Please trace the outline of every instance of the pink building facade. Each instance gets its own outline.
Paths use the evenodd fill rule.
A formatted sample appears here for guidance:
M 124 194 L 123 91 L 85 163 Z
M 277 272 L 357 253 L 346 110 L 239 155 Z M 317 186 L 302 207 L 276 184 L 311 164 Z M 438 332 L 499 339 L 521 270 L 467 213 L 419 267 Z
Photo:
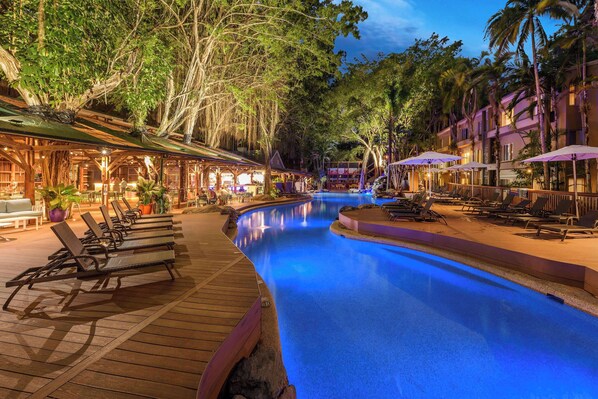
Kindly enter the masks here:
M 526 99 L 519 102 L 512 111 L 507 110 L 516 93 L 511 93 L 503 98 L 499 118 L 500 122 L 498 132 L 495 126 L 492 107 L 487 106 L 479 110 L 474 119 L 472 130 L 465 118 L 457 123 L 456 140 L 450 126 L 437 134 L 436 150 L 440 152 L 455 153 L 463 157 L 462 163 L 473 161 L 488 164 L 488 169 L 474 173 L 474 184 L 507 186 L 517 183 L 518 174 L 533 173 L 528 165 L 515 161 L 529 141 L 528 132 L 538 130 L 538 118 L 536 109 L 529 113 L 530 103 L 533 99 Z M 551 124 L 559 133 L 557 142 L 553 141 L 552 149 L 575 144 L 587 144 L 582 129 L 582 120 L 580 87 L 569 84 L 569 90 L 559 94 L 557 105 L 550 114 Z M 586 86 L 589 113 L 587 145 L 598 146 L 598 85 Z M 597 170 L 596 161 L 590 161 L 590 187 L 585 187 L 585 174 L 578 178 L 578 187 L 587 192 L 597 192 Z M 470 185 L 470 173 L 452 173 L 446 172 L 440 174 L 440 185 L 451 181 Z M 563 164 L 558 172 L 560 180 L 564 183 L 558 190 L 573 191 L 573 181 L 570 168 Z M 598 60 L 588 64 L 588 76 L 598 76 Z M 501 159 L 500 178 L 497 178 L 496 163 L 497 154 Z M 496 154 L 495 147 L 497 132 L 501 150 Z M 572 82 L 576 73 L 571 73 Z

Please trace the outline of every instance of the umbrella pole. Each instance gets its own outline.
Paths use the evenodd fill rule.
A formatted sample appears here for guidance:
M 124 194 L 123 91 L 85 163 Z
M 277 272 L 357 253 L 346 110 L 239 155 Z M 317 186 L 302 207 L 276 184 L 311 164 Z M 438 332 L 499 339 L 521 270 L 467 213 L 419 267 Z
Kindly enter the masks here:
M 578 196 L 577 181 L 576 160 L 576 156 L 573 156 L 572 160 L 573 162 L 573 167 L 574 187 L 574 198 L 576 217 L 580 218 L 579 217 Z
M 431 188 L 431 162 L 429 162 L 428 165 L 428 193 L 430 197 L 432 195 Z
M 471 197 L 475 196 L 474 195 L 474 185 L 473 181 L 474 177 L 474 169 L 472 169 L 471 172 Z

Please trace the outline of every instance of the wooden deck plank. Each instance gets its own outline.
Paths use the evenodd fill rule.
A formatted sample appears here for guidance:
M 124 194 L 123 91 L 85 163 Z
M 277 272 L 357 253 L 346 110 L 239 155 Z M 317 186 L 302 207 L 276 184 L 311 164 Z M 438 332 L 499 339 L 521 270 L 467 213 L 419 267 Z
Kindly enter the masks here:
M 104 389 L 100 389 L 93 387 L 72 383 L 67 383 L 51 394 L 50 398 L 57 399 L 79 399 L 83 398 L 88 399 L 104 399 L 108 398 L 115 399 L 140 399 L 147 398 L 144 396 L 135 395 L 122 392 L 112 391 L 108 391 Z
M 198 373 L 205 368 L 207 362 L 195 361 L 188 359 L 183 362 L 177 358 L 160 355 L 155 355 L 129 351 L 119 348 L 108 353 L 104 358 L 105 359 L 126 362 L 133 364 L 143 365 L 177 371 L 182 371 L 190 373 Z
M 133 394 L 149 398 L 164 399 L 195 399 L 196 389 L 182 387 L 174 385 L 145 380 L 141 380 L 91 371 L 83 371 L 73 379 L 73 382 L 86 386 L 98 388 L 111 391 Z M 82 390 L 83 395 L 86 390 Z

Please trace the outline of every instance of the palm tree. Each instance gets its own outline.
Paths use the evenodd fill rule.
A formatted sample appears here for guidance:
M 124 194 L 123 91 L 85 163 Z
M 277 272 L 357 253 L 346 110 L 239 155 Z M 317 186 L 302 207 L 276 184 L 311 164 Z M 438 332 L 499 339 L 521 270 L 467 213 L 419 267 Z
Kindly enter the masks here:
M 451 134 L 451 145 L 453 150 L 456 150 L 456 145 L 458 140 L 457 133 L 457 128 L 461 110 L 460 104 L 467 88 L 467 65 L 465 59 L 458 59 L 453 67 L 441 74 L 440 80 L 442 111 L 448 118 Z
M 494 152 L 496 163 L 496 185 L 500 185 L 501 159 L 500 124 L 500 114 L 506 110 L 502 103 L 502 99 L 506 93 L 507 89 L 507 85 L 510 79 L 511 69 L 509 65 L 511 59 L 514 54 L 506 52 L 495 54 L 493 58 L 485 58 L 481 68 L 480 74 L 487 83 L 487 88 L 488 100 L 492 109 L 492 117 L 495 129 L 495 139 Z
M 539 70 L 539 52 L 546 46 L 547 36 L 539 17 L 548 16 L 554 19 L 567 19 L 578 12 L 574 4 L 567 1 L 553 0 L 508 0 L 504 9 L 497 12 L 488 21 L 485 32 L 485 36 L 489 41 L 490 48 L 495 49 L 500 53 L 508 51 L 511 46 L 515 45 L 517 53 L 525 54 L 525 47 L 529 40 L 532 53 L 532 63 L 534 72 L 535 92 L 538 103 L 539 129 L 542 153 L 547 153 L 546 132 L 546 126 L 543 103 L 543 94 L 541 86 Z M 545 185 L 548 181 L 548 164 L 544 163 Z

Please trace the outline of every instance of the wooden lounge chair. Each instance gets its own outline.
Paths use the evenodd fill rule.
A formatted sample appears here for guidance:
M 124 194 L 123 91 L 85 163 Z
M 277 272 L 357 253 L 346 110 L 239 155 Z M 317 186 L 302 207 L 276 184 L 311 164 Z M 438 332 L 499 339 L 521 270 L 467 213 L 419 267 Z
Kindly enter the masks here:
M 488 211 L 486 216 L 496 218 L 502 215 L 509 215 L 519 213 L 525 213 L 528 211 L 528 207 L 532 201 L 526 199 L 519 202 L 518 204 L 509 206 L 505 210 Z
M 447 222 L 444 216 L 432 210 L 431 208 L 435 201 L 435 198 L 429 198 L 426 202 L 424 207 L 420 210 L 415 212 L 398 212 L 390 211 L 392 221 L 403 219 L 410 219 L 418 221 L 435 221 L 442 220 L 446 225 Z
M 513 215 L 511 219 L 513 223 L 518 222 L 525 222 L 524 228 L 527 229 L 530 223 L 536 223 L 540 224 L 547 223 L 559 223 L 567 220 L 572 215 L 567 213 L 570 209 L 573 202 L 569 199 L 563 199 L 558 202 L 556 207 L 554 211 L 549 213 L 544 213 L 538 216 Z
M 117 201 L 112 201 L 111 203 L 114 210 L 119 223 L 123 226 L 132 231 L 144 230 L 163 229 L 172 229 L 173 225 L 173 221 L 147 221 L 135 220 L 134 218 L 128 217 L 122 212 L 120 206 Z
M 509 193 L 503 200 L 499 206 L 491 207 L 493 206 L 477 206 L 473 208 L 473 212 L 476 212 L 481 215 L 484 213 L 493 212 L 504 210 L 506 210 L 510 205 L 514 199 L 516 195 L 513 193 Z
M 146 219 L 166 219 L 171 218 L 174 216 L 171 214 L 158 214 L 142 215 L 140 210 L 141 209 L 132 207 L 128 200 L 127 199 L 123 197 L 122 200 L 125 205 L 127 208 L 127 213 L 131 213 L 137 216 L 137 218 Z
M 175 260 L 175 254 L 173 250 L 168 250 L 152 252 L 146 252 L 130 255 L 120 255 L 103 258 L 89 254 L 77 237 L 65 221 L 50 227 L 67 250 L 69 255 L 54 259 L 44 266 L 29 268 L 5 284 L 7 288 L 16 287 L 2 306 L 6 310 L 11 301 L 23 286 L 28 286 L 29 290 L 34 284 L 52 281 L 104 277 L 113 273 L 155 266 L 165 266 L 173 281 L 175 277 L 171 270 Z
M 515 218 L 523 216 L 539 217 L 543 216 L 545 207 L 548 201 L 548 197 L 539 197 L 534 203 L 527 213 L 518 213 L 514 214 L 512 213 L 498 214 L 497 217 L 505 219 L 505 224 L 510 221 L 514 223 L 517 221 Z
M 491 207 L 495 207 L 501 204 L 498 201 L 500 194 L 499 192 L 494 192 L 490 200 L 473 199 L 462 204 L 461 211 L 471 210 L 475 207 L 486 206 Z
M 101 228 L 106 232 L 118 231 L 122 233 L 124 240 L 145 238 L 169 236 L 173 235 L 172 228 L 172 224 L 167 225 L 167 227 L 160 226 L 160 227 L 140 229 L 132 229 L 132 225 L 128 222 L 124 224 L 119 221 L 117 217 L 113 219 L 110 215 L 108 208 L 104 205 L 100 206 L 100 210 L 105 221 L 104 226 Z M 148 227 L 150 225 L 144 225 L 144 227 Z
M 582 216 L 573 224 L 554 224 L 540 225 L 538 226 L 536 235 L 539 236 L 542 231 L 547 231 L 553 233 L 557 233 L 561 235 L 561 241 L 565 240 L 568 234 L 573 233 L 578 233 L 591 234 L 598 233 L 598 211 L 594 210 L 589 212 Z
M 89 212 L 80 215 L 90 229 L 91 235 L 83 240 L 83 244 L 94 244 L 104 246 L 108 252 L 115 251 L 121 251 L 145 249 L 164 247 L 169 249 L 173 249 L 174 243 L 174 235 L 162 237 L 152 237 L 130 240 L 124 240 L 124 236 L 120 231 L 104 232 Z
M 165 218 L 152 218 L 148 219 L 144 218 L 140 218 L 137 212 L 125 211 L 117 200 L 110 202 L 118 218 L 122 220 L 126 220 L 134 224 L 155 223 L 173 223 L 173 219 L 171 217 Z

